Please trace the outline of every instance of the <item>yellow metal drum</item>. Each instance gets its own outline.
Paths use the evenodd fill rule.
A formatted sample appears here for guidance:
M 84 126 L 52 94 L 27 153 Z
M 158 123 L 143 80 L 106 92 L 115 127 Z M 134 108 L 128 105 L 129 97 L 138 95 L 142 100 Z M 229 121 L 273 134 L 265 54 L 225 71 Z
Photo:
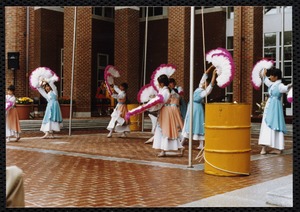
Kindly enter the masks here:
M 130 119 L 130 123 L 129 127 L 131 131 L 141 131 L 142 127 L 142 114 L 136 114 L 138 115 L 131 116 Z M 128 104 L 127 106 L 128 110 L 130 110 L 135 108 L 139 106 L 139 104 Z
M 229 176 L 250 175 L 250 155 L 251 147 L 250 142 L 251 134 L 250 136 L 251 120 L 251 108 L 250 104 L 220 103 L 209 103 L 205 105 L 205 142 L 204 157 L 205 161 L 204 168 L 204 173 L 221 176 Z

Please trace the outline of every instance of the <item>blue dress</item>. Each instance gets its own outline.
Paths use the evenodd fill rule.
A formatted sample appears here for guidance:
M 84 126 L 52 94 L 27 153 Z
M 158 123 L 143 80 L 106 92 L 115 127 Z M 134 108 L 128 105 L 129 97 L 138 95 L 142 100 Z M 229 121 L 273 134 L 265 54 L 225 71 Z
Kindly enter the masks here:
M 272 82 L 265 76 L 264 82 L 268 88 L 269 97 L 266 104 L 262 120 L 259 138 L 259 144 L 269 146 L 280 150 L 284 150 L 284 133 L 286 133 L 286 127 L 284 117 L 282 104 L 281 99 L 282 93 L 286 93 L 288 91 L 288 87 L 281 83 L 281 80 L 277 80 L 276 82 Z
M 204 127 L 204 112 L 202 104 L 203 99 L 208 95 L 211 93 L 213 86 L 212 88 L 211 83 L 205 90 L 201 88 L 202 84 L 206 80 L 207 76 L 208 75 L 204 74 L 201 80 L 202 83 L 200 83 L 199 87 L 194 91 L 193 96 L 194 100 L 193 101 L 193 131 L 192 129 L 193 136 L 193 140 L 204 140 L 204 136 L 205 132 Z M 190 103 L 188 103 L 188 106 L 184 122 L 183 133 L 183 137 L 187 138 L 189 137 L 190 125 L 189 127 L 190 117 Z
M 57 99 L 57 91 L 56 87 L 53 82 L 49 82 L 50 87 L 51 85 L 52 90 L 49 92 L 47 94 L 43 88 L 38 88 L 38 90 L 41 94 L 47 101 L 47 104 L 46 109 L 40 130 L 41 131 L 45 132 L 54 131 L 59 131 L 62 126 L 62 117 L 60 108 L 59 103 Z

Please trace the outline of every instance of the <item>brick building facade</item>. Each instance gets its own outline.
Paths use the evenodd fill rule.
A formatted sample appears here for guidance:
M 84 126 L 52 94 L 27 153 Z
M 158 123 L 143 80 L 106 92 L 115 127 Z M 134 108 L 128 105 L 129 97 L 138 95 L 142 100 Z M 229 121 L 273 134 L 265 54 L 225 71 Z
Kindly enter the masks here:
M 145 21 L 140 21 L 140 11 L 138 7 L 115 7 L 113 21 L 108 21 L 95 19 L 92 14 L 92 7 L 77 7 L 76 45 L 75 52 L 73 97 L 76 102 L 76 116 L 92 116 L 95 109 L 95 94 L 97 86 L 97 72 L 98 66 L 97 59 L 99 52 L 108 55 L 108 64 L 114 65 L 122 71 L 121 76 L 115 83 L 128 82 L 129 86 L 128 95 L 131 103 L 136 103 L 136 96 L 143 83 L 143 77 L 145 26 Z M 59 95 L 70 96 L 71 90 L 74 17 L 74 7 L 64 7 L 61 11 L 44 8 L 22 7 L 5 7 L 5 26 L 6 52 L 20 52 L 20 69 L 14 72 L 6 67 L 6 86 L 16 83 L 16 96 L 27 96 L 34 97 L 40 95 L 35 91 L 31 90 L 28 85 L 28 78 L 31 71 L 40 66 L 45 66 L 49 67 L 62 77 L 61 82 L 57 83 L 58 89 L 64 91 Z M 177 70 L 174 76 L 178 84 L 182 86 L 186 92 L 185 98 L 188 102 L 188 93 L 190 80 L 189 75 L 190 31 L 190 7 L 169 7 L 167 18 L 149 21 L 146 64 L 146 84 L 150 81 L 151 74 L 161 63 L 170 63 L 176 66 Z M 256 109 L 255 103 L 261 101 L 261 91 L 253 90 L 250 80 L 252 68 L 255 63 L 263 57 L 262 48 L 263 7 L 234 7 L 234 38 L 233 43 L 234 49 L 233 56 L 236 68 L 236 72 L 233 82 L 233 101 L 248 103 L 253 105 L 252 114 Z M 214 48 L 221 47 L 226 48 L 226 10 L 210 13 L 205 13 L 205 42 L 206 52 Z M 197 87 L 203 72 L 202 14 L 195 14 L 195 65 L 194 87 Z M 215 86 L 210 98 L 219 101 L 224 101 L 225 91 Z

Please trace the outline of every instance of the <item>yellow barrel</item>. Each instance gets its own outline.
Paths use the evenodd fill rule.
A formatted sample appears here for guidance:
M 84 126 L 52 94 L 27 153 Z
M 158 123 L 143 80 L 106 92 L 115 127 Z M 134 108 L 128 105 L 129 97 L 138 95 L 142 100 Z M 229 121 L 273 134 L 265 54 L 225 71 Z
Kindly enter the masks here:
M 204 157 L 205 161 L 204 168 L 204 173 L 221 176 L 229 176 L 250 175 L 250 154 L 251 148 L 250 141 L 251 135 L 250 136 L 251 121 L 251 108 L 250 104 L 220 103 L 209 103 L 205 105 L 205 140 Z
M 131 116 L 130 119 L 130 123 L 129 127 L 131 131 L 141 131 L 142 127 L 142 114 L 136 114 L 138 115 Z M 135 108 L 139 106 L 139 104 L 128 104 L 127 106 L 128 110 L 130 110 Z

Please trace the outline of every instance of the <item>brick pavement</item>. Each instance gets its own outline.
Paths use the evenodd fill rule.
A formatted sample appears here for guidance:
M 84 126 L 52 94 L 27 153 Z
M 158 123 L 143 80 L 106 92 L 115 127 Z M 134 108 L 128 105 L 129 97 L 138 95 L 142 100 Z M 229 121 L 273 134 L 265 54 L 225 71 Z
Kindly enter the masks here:
M 208 197 L 275 179 L 292 173 L 292 165 L 293 159 L 292 154 L 287 154 L 272 156 L 268 155 L 258 160 L 252 160 L 250 166 L 250 176 L 222 177 L 205 174 L 203 170 L 184 169 L 180 167 L 188 165 L 188 152 L 182 157 L 168 157 L 160 158 L 156 156 L 157 152 L 143 142 L 151 136 L 149 132 L 142 133 L 134 132 L 129 134 L 128 138 L 118 138 L 116 134 L 112 139 L 106 138 L 106 131 L 101 131 L 95 130 L 72 130 L 72 136 L 68 136 L 68 130 L 62 130 L 55 139 L 40 139 L 42 132 L 23 132 L 21 141 L 7 143 L 6 154 L 6 165 L 18 165 L 24 172 L 25 197 L 26 207 L 162 207 L 174 207 Z M 251 140 L 252 156 L 258 155 L 259 150 L 255 136 Z M 286 152 L 292 148 L 292 140 L 286 138 Z M 196 144 L 193 145 L 193 157 L 197 156 Z M 167 167 L 156 165 L 160 163 L 166 163 Z M 194 166 L 199 164 L 198 160 L 193 162 Z M 180 166 L 170 168 L 172 164 Z M 135 161 L 143 161 L 143 164 Z

